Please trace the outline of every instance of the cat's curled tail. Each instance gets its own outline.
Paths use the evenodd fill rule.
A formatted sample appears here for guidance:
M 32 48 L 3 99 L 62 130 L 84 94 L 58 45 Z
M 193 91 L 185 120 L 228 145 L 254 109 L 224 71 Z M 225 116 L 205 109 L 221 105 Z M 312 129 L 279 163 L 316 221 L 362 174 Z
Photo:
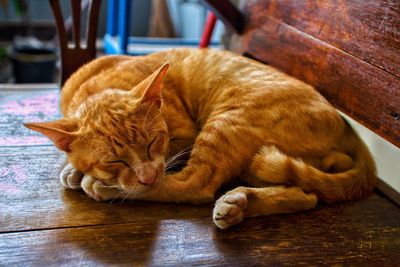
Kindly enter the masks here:
M 295 185 L 301 187 L 305 192 L 316 194 L 320 200 L 327 202 L 333 202 L 359 199 L 368 195 L 371 193 L 376 183 L 376 170 L 374 162 L 370 153 L 365 144 L 357 138 L 353 139 L 353 158 L 342 152 L 336 151 L 332 151 L 321 160 L 321 170 L 303 161 L 302 159 L 290 156 L 285 154 L 273 145 L 263 147 L 260 152 L 254 158 L 250 169 L 257 179 L 270 183 L 277 184 Z

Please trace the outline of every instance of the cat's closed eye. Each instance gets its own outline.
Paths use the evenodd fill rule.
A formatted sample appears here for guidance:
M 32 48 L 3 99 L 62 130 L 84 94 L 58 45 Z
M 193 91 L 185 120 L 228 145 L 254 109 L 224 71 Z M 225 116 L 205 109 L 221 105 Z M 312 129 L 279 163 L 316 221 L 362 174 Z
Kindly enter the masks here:
M 158 137 L 154 137 L 151 141 L 147 146 L 147 154 L 150 159 L 151 157 L 151 155 L 150 150 L 153 144 L 156 142 L 157 138 Z
M 112 161 L 108 161 L 107 164 L 122 164 L 126 166 L 126 167 L 130 167 L 130 166 L 126 161 L 120 160 L 116 160 Z

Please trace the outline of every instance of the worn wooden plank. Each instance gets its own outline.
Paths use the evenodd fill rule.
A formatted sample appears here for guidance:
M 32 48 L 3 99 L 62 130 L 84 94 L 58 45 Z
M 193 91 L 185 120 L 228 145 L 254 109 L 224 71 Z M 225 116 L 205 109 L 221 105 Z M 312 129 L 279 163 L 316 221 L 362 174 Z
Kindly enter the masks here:
M 250 10 L 252 20 L 261 20 L 267 16 L 273 17 L 346 52 L 400 77 L 400 1 L 396 0 L 361 0 L 338 1 L 334 0 L 318 1 L 265 0 L 248 1 L 248 10 Z
M 8 233 L 0 234 L 0 262 L 5 265 L 34 266 L 64 265 L 73 266 L 108 266 L 118 264 L 141 266 L 259 266 L 282 265 L 308 266 L 312 265 L 363 266 L 396 266 L 400 257 L 400 210 L 388 201 L 375 195 L 369 199 L 355 203 L 338 204 L 307 212 L 270 217 L 249 219 L 226 231 L 219 231 L 212 223 L 211 218 L 160 220 L 154 219 L 131 223 L 16 233 Z
M 209 217 L 212 209 L 211 205 L 194 206 L 143 202 L 136 202 L 115 200 L 113 204 L 95 202 L 87 197 L 83 192 L 63 189 L 58 179 L 58 171 L 64 160 L 63 155 L 52 146 L 43 146 L 27 147 L 21 146 L 19 147 L 0 147 L 0 232 L 77 226 L 86 225 L 107 224 L 138 221 L 146 219 L 177 218 L 190 218 Z
M 251 18 L 245 28 L 243 35 L 232 37 L 232 50 L 241 53 L 245 53 L 260 61 L 271 65 L 314 86 L 336 107 L 394 144 L 400 147 L 400 79 L 342 51 L 273 18 L 267 16 L 259 19 L 252 19 L 258 9 L 254 9 L 245 14 L 247 18 Z
M 16 85 L 4 85 L 0 86 L 0 146 L 48 145 L 52 143 L 47 138 L 40 134 L 23 127 L 22 123 L 29 122 L 35 122 L 47 120 L 55 120 L 61 116 L 58 110 L 59 96 L 59 89 L 53 85 L 41 85 L 34 86 L 30 85 L 26 86 Z

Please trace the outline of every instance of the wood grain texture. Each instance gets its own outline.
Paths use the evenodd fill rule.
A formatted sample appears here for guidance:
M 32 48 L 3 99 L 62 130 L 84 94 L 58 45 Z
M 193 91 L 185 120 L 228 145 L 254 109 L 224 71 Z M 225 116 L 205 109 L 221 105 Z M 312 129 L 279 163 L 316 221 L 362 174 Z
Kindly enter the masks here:
M 247 21 L 243 34 L 232 38 L 232 50 L 249 55 L 255 59 L 273 66 L 314 86 L 336 107 L 397 146 L 400 146 L 400 79 L 349 54 L 300 31 L 274 18 L 267 16 L 261 17 L 257 15 L 261 8 L 249 5 L 245 14 Z
M 148 219 L 175 218 L 198 218 L 211 216 L 212 205 L 195 206 L 160 203 L 139 202 L 115 200 L 112 205 L 108 203 L 100 203 L 88 198 L 82 191 L 78 191 L 63 189 L 58 177 L 58 172 L 64 161 L 64 156 L 52 146 L 25 147 L 0 147 L 0 225 L 0 232 L 55 228 L 114 223 L 133 222 Z
M 395 266 L 400 256 L 400 210 L 386 200 L 376 196 L 357 203 L 338 204 L 303 213 L 250 219 L 226 231 L 219 231 L 212 223 L 211 218 L 161 220 L 148 220 L 131 223 L 16 233 L 0 234 L 0 262 L 5 265 L 36 266 L 62 265 L 75 266 L 103 266 L 118 265 L 143 266 L 284 266 L 336 265 L 341 266 Z
M 400 77 L 400 1 L 396 0 L 362 0 L 338 1 L 334 0 L 318 1 L 265 0 L 260 0 L 255 5 L 255 1 L 249 1 L 251 10 L 253 5 L 256 12 L 252 12 L 251 20 L 258 20 L 268 16 L 272 17 L 306 33 L 340 49 L 350 54 L 399 77 Z

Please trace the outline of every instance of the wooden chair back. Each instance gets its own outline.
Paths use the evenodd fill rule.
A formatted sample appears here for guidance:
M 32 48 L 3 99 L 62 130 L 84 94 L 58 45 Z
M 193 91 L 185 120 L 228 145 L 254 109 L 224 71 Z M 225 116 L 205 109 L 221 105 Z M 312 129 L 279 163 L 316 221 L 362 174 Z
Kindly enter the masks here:
M 82 43 L 80 35 L 81 29 L 81 0 L 70 0 L 71 6 L 71 11 L 73 23 L 72 31 L 74 39 L 74 45 L 70 46 L 68 42 L 68 38 L 64 23 L 64 19 L 61 10 L 59 0 L 49 0 L 55 18 L 59 40 L 61 59 L 61 87 L 74 71 L 75 71 L 81 66 L 96 57 L 96 39 L 99 13 L 101 0 L 91 0 L 89 6 L 88 18 L 86 30 L 86 43 Z

